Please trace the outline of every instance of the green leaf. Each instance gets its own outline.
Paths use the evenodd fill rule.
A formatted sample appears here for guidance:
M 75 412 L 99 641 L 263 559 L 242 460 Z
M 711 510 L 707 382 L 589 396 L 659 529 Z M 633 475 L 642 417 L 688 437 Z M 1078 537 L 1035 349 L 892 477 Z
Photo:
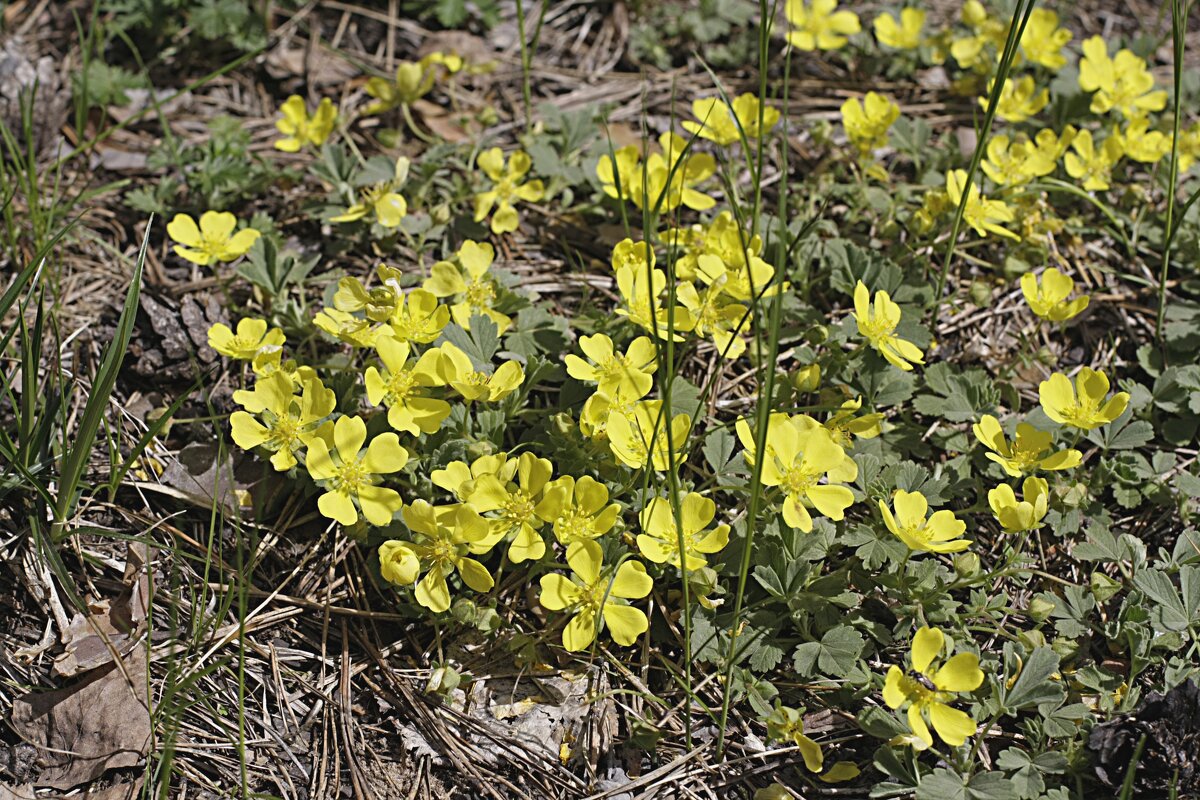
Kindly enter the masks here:
M 971 800 L 1018 800 L 1019 795 L 1016 788 L 1010 780 L 999 772 L 981 772 L 972 777 L 967 787 L 967 797 Z
M 499 342 L 496 323 L 489 318 L 481 315 L 474 315 L 470 321 L 471 330 L 469 332 L 456 324 L 447 325 L 443 330 L 442 337 L 462 350 L 468 356 L 476 370 L 488 373 L 493 371 L 492 360 L 498 350 Z
M 804 676 L 811 676 L 815 673 L 814 666 L 823 673 L 830 675 L 843 675 L 854 667 L 865 645 L 862 635 L 849 626 L 842 625 L 831 629 L 825 633 L 819 642 L 807 642 L 798 646 L 794 655 L 794 663 L 797 670 Z
M 707 432 L 702 449 L 703 454 L 714 474 L 719 475 L 730 461 L 735 445 L 735 437 L 727 427 L 717 427 Z
M 1004 708 L 1010 713 L 1045 702 L 1057 700 L 1063 696 L 1063 690 L 1060 684 L 1051 680 L 1051 676 L 1059 670 L 1060 656 L 1048 647 L 1037 647 L 1025 660 L 1024 664 L 1011 688 L 1002 691 Z
M 761 639 L 749 655 L 748 663 L 752 669 L 760 673 L 772 670 L 780 663 L 784 655 L 784 650 L 773 642 Z
M 922 780 L 916 792 L 916 800 L 966 800 L 967 795 L 965 782 L 962 777 L 944 769 L 936 769 Z
M 1133 583 L 1138 589 L 1155 603 L 1152 613 L 1166 630 L 1181 632 L 1187 630 L 1190 620 L 1188 611 L 1170 578 L 1160 570 L 1144 569 L 1134 574 Z M 1197 587 L 1193 587 L 1189 569 L 1189 591 L 1195 591 Z
M 100 426 L 105 418 L 108 405 L 122 364 L 127 353 L 139 307 L 142 278 L 148 244 L 154 221 L 152 216 L 147 224 L 143 240 L 137 257 L 115 334 L 105 349 L 100 366 L 92 383 L 82 415 L 69 450 L 63 459 L 56 501 L 52 539 L 61 539 L 75 501 L 75 496 Z

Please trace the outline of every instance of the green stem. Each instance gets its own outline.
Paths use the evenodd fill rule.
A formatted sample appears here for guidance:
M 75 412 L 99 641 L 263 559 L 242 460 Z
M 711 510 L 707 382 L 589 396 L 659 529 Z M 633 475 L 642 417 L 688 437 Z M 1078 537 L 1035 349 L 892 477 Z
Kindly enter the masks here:
M 998 108 L 999 100 L 1011 69 L 1024 30 L 1037 0 L 1018 0 L 1011 19 L 1005 46 L 1002 52 L 997 72 L 992 84 L 985 116 L 957 206 L 945 257 L 941 266 L 934 298 L 930 327 L 935 335 L 946 282 L 974 179 L 984 154 L 989 134 Z

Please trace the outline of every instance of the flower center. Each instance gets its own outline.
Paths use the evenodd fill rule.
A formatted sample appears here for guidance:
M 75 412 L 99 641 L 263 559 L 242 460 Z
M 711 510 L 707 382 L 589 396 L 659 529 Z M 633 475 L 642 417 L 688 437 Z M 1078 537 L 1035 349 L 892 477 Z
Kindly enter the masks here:
M 496 297 L 495 287 L 488 281 L 480 279 L 475 279 L 468 284 L 465 293 L 466 303 L 474 310 L 490 309 Z
M 632 368 L 632 365 L 626 357 L 621 355 L 612 355 L 602 360 L 599 364 L 599 371 L 604 379 L 618 379 L 628 370 Z
M 390 405 L 401 404 L 414 394 L 413 389 L 415 382 L 415 377 L 413 373 L 405 369 L 390 376 L 384 400 Z
M 371 484 L 370 475 L 359 459 L 344 463 L 338 468 L 337 473 L 332 482 L 335 491 L 342 490 L 356 495 L 362 487 Z
M 564 544 L 570 544 L 571 542 L 594 538 L 592 530 L 590 517 L 579 513 L 575 508 L 568 510 L 555 521 L 555 532 L 560 541 Z
M 787 493 L 794 496 L 804 495 L 812 487 L 816 484 L 819 478 L 819 474 L 813 473 L 800 466 L 794 466 L 787 469 L 784 473 L 782 485 Z
M 924 705 L 939 699 L 939 693 L 927 687 L 918 679 L 907 674 L 900 678 L 900 689 L 911 702 L 917 705 Z
M 519 491 L 509 495 L 504 504 L 503 513 L 506 519 L 514 523 L 519 523 L 530 521 L 534 515 L 534 505 L 528 494 L 523 491 Z
M 278 449 L 289 448 L 296 441 L 301 426 L 296 418 L 288 414 L 276 418 L 270 425 L 270 443 Z

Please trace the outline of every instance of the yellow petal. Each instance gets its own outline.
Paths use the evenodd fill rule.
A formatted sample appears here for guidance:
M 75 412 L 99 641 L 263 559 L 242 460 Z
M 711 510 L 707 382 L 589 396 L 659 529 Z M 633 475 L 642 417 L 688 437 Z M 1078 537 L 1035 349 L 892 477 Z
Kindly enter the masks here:
M 963 745 L 968 737 L 974 735 L 976 728 L 974 720 L 965 712 L 952 708 L 944 703 L 934 702 L 929 705 L 930 720 L 934 729 L 942 740 L 948 744 L 955 747 Z
M 940 654 L 944 643 L 944 636 L 939 629 L 923 627 L 916 632 L 911 644 L 912 662 L 913 669 L 921 673 L 925 673 L 934 659 Z
M 604 604 L 604 618 L 610 637 L 618 644 L 625 646 L 632 645 L 640 635 L 648 629 L 648 621 L 646 615 L 639 609 L 630 606 L 617 604 L 609 602 Z

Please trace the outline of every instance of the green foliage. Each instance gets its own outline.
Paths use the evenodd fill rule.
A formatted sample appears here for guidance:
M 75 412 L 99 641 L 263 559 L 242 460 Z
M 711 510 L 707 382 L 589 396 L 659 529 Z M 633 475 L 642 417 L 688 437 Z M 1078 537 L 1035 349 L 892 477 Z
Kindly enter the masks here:
M 136 188 L 126 194 L 126 202 L 137 211 L 165 214 L 185 210 L 223 210 L 258 194 L 273 182 L 287 175 L 287 171 L 251 153 L 249 149 L 250 139 L 240 120 L 227 116 L 218 116 L 209 122 L 209 137 L 198 143 L 181 143 L 175 138 L 165 138 L 148 157 L 148 167 L 164 171 L 162 179 L 155 184 Z
M 647 3 L 641 6 L 630 34 L 630 49 L 635 60 L 668 70 L 675 62 L 675 54 L 702 45 L 705 62 L 715 68 L 733 67 L 750 60 L 755 52 L 757 35 L 748 25 L 756 10 L 756 5 L 748 0 L 701 0 L 695 5 L 679 2 Z

